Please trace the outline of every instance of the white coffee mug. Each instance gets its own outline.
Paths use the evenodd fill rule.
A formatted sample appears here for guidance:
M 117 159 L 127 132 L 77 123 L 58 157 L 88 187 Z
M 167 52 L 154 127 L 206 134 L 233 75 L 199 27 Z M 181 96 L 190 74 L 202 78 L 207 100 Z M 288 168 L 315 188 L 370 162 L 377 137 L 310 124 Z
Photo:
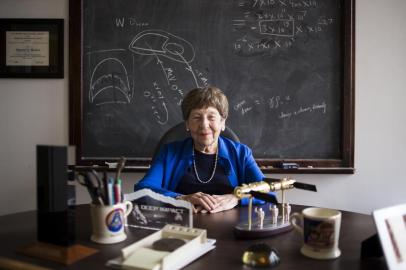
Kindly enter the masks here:
M 125 201 L 125 202 L 118 204 L 107 206 L 91 204 L 92 231 L 91 240 L 98 243 L 105 244 L 117 243 L 125 240 L 127 237 L 124 231 L 127 216 L 132 212 L 133 206 L 130 201 Z
M 333 259 L 340 256 L 341 252 L 338 246 L 341 221 L 341 212 L 337 210 L 313 207 L 302 210 L 302 213 L 293 213 L 291 216 L 291 222 L 296 231 L 297 231 L 303 236 L 303 245 L 301 249 L 301 253 L 309 257 L 317 259 Z M 302 224 L 302 227 L 298 224 Z

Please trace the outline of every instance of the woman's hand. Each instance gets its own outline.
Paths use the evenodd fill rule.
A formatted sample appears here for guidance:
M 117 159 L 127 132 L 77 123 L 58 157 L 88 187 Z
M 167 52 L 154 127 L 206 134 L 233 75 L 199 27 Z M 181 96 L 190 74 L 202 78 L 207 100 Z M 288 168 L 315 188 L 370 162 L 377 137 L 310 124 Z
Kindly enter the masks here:
M 235 207 L 238 203 L 238 198 L 232 194 L 218 195 L 211 195 L 200 192 L 192 194 L 179 196 L 178 198 L 192 203 L 194 212 L 195 213 L 201 212 L 202 213 L 215 213 L 231 209 Z
M 187 195 L 182 195 L 176 198 L 179 199 L 184 200 L 189 202 L 193 205 L 194 209 L 194 213 L 201 212 L 210 212 L 216 209 L 220 204 L 220 200 L 214 197 L 219 195 L 212 195 L 201 192 L 191 194 Z
M 224 195 L 213 195 L 213 196 L 219 203 L 219 205 L 214 209 L 209 212 L 211 213 L 216 213 L 222 211 L 228 210 L 234 208 L 238 203 L 238 198 L 233 194 L 226 194 Z

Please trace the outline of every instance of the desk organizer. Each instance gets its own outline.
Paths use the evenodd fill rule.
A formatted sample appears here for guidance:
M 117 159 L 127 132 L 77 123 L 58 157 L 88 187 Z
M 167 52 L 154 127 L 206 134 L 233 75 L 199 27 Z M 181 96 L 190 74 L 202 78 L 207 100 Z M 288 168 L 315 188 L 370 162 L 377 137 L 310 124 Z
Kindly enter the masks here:
M 109 266 L 121 266 L 121 269 L 136 270 L 168 270 L 179 269 L 183 267 L 214 248 L 215 239 L 207 239 L 207 232 L 203 229 L 192 228 L 175 225 L 167 225 L 162 229 L 122 249 L 122 257 L 109 262 L 108 263 Z M 154 243 L 162 239 L 175 239 L 184 241 L 185 243 L 172 251 L 161 251 L 153 248 Z

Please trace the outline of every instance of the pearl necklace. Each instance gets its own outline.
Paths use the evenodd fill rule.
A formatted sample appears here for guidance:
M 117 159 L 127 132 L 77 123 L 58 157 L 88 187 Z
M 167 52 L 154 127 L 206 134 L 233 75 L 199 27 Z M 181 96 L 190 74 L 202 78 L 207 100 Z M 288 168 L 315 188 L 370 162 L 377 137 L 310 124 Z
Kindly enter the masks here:
M 218 157 L 218 147 L 217 149 L 215 157 L 214 167 L 211 175 L 209 179 L 207 180 L 201 180 L 198 174 L 196 166 L 195 158 L 195 154 L 194 145 L 193 147 L 193 165 L 195 173 L 197 179 L 200 183 L 205 184 L 209 183 L 213 178 L 214 177 L 217 165 Z

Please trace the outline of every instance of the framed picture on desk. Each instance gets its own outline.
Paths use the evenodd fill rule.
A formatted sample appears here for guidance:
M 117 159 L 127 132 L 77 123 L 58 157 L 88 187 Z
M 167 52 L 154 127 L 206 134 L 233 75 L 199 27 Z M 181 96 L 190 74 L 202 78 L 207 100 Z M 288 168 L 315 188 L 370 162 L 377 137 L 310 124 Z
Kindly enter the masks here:
M 0 19 L 0 78 L 63 78 L 64 74 L 63 40 L 64 34 L 64 19 Z
M 389 270 L 397 270 L 406 269 L 406 204 L 401 205 L 399 205 L 381 209 L 374 211 L 373 215 L 382 247 Z

